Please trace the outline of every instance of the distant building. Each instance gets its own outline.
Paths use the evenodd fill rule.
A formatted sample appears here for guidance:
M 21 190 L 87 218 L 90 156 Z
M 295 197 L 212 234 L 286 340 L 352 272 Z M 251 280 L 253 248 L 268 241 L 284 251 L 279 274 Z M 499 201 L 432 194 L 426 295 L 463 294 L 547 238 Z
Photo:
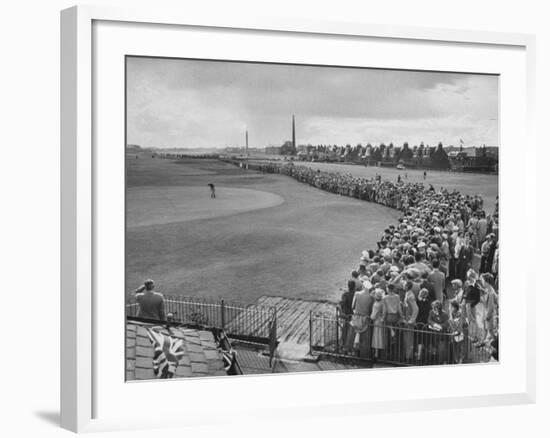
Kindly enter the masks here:
M 448 152 L 451 169 L 458 171 L 487 172 L 493 172 L 498 170 L 498 147 L 489 147 L 485 146 L 479 147 L 455 148 Z
M 279 146 L 267 146 L 269 147 L 265 147 L 265 154 L 270 155 L 280 155 L 281 153 L 281 147 Z
M 240 153 L 245 151 L 246 150 L 242 147 L 226 147 L 224 150 L 225 152 L 230 153 Z
M 246 154 L 247 150 L 245 147 L 227 147 L 223 150 L 227 153 L 238 154 Z M 259 153 L 263 152 L 263 148 L 253 148 L 249 147 L 248 150 L 249 153 Z
M 295 155 L 296 153 L 296 149 L 293 144 L 292 141 L 286 141 L 280 148 L 280 154 L 283 155 Z

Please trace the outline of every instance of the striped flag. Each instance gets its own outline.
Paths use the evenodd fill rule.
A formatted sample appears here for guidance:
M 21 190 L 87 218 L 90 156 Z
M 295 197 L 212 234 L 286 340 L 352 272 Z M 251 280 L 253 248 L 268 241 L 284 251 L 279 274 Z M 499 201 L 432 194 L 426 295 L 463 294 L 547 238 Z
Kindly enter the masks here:
M 175 339 L 170 336 L 163 334 L 151 329 L 147 329 L 148 336 L 153 344 L 154 349 L 153 362 L 153 369 L 154 373 L 157 378 L 173 378 L 180 359 L 184 356 L 185 352 L 183 346 L 183 341 L 180 339 Z

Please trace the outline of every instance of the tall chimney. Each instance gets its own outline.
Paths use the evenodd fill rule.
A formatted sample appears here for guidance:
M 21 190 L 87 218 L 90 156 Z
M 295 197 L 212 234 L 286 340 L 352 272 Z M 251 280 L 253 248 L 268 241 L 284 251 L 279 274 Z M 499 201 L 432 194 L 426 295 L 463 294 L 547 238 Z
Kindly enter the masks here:
M 295 129 L 295 117 L 296 116 L 292 115 L 292 142 L 293 150 L 296 151 L 296 146 Z

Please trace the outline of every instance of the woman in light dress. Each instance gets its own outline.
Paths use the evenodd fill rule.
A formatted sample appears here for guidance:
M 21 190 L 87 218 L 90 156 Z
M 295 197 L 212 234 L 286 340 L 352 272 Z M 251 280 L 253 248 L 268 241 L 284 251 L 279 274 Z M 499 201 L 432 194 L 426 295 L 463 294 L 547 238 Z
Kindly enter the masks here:
M 475 330 L 474 335 L 477 341 L 474 345 L 479 345 L 483 343 L 486 338 L 488 333 L 487 328 L 488 303 L 489 299 L 489 295 L 485 288 L 480 288 L 480 298 L 479 302 L 475 305 L 474 310 L 474 319 L 475 323 L 474 326 Z
M 477 324 L 483 328 L 483 332 L 479 339 L 481 344 L 489 345 L 492 339 L 494 330 L 497 326 L 498 314 L 498 296 L 494 288 L 494 278 L 492 274 L 488 273 L 485 273 L 480 276 L 480 280 L 483 287 L 483 290 L 480 296 L 480 302 L 476 306 L 476 316 L 478 319 Z
M 485 338 L 485 344 L 489 345 L 491 342 L 495 332 L 498 326 L 498 295 L 495 290 L 495 278 L 492 273 L 487 272 L 481 275 L 484 285 L 487 292 L 487 335 Z
M 374 358 L 378 359 L 382 351 L 385 347 L 385 328 L 384 323 L 386 316 L 386 309 L 383 300 L 383 292 L 381 289 L 377 289 L 374 294 L 375 301 L 373 305 L 371 316 L 373 323 L 372 347 L 374 351 Z

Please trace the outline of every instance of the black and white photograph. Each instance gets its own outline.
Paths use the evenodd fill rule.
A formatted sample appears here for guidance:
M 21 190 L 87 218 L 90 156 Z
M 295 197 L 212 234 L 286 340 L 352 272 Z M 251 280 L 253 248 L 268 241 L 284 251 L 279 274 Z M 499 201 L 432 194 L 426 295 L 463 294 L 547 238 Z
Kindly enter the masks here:
M 23 296 L 2 316 L 10 341 L 4 363 L 2 436 L 54 438 L 77 434 L 114 438 L 146 438 L 169 434 L 193 438 L 355 438 L 360 435 L 415 438 L 516 437 L 547 428 L 550 403 L 548 308 L 549 187 L 550 28 L 544 2 L 529 0 L 520 3 L 471 0 L 450 4 L 434 0 L 342 1 L 284 0 L 276 1 L 96 0 L 85 2 L 31 0 L 5 3 L 1 29 L 5 66 L 2 70 L 3 137 L 2 196 L 2 274 L 5 302 Z
M 125 56 L 126 137 L 125 152 L 125 281 L 124 304 L 126 319 L 126 381 L 284 373 L 316 372 L 427 366 L 499 366 L 499 76 L 491 74 L 388 69 L 346 66 L 283 64 L 240 61 Z

